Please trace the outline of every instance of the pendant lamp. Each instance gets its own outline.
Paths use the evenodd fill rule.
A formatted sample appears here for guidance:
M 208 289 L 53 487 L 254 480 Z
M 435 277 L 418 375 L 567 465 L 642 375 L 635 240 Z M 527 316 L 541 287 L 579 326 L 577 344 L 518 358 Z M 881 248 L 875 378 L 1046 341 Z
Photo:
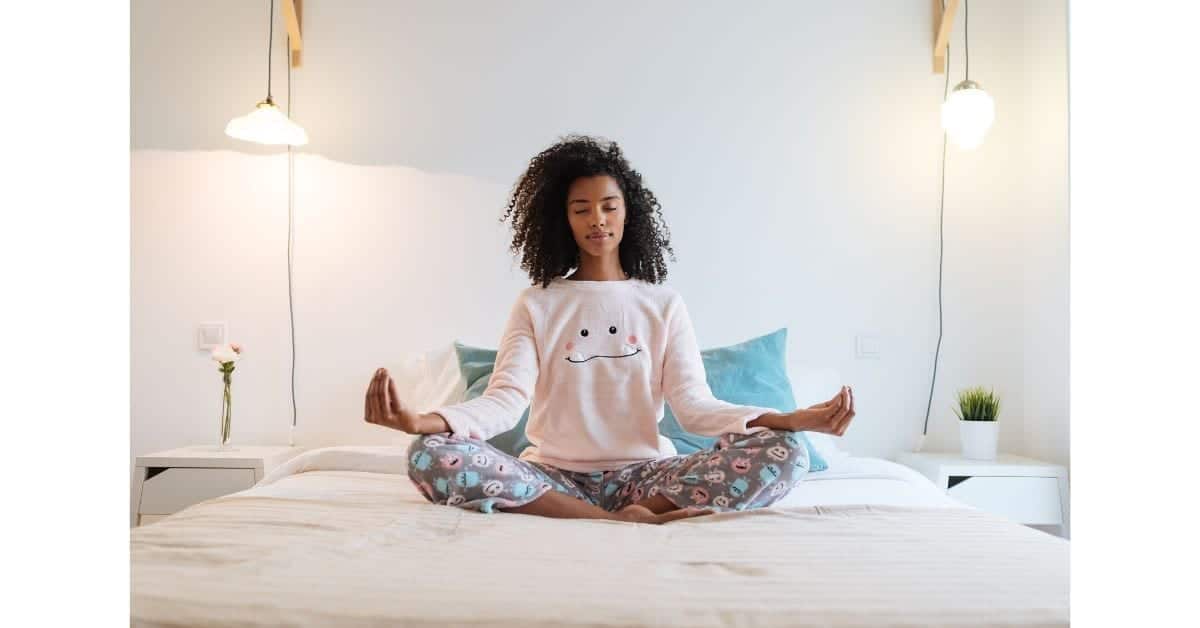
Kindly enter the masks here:
M 308 137 L 304 129 L 293 121 L 275 105 L 271 95 L 271 55 L 273 44 L 274 0 L 271 0 L 269 18 L 268 65 L 268 82 L 266 99 L 258 103 L 253 111 L 246 115 L 234 118 L 227 125 L 225 131 L 228 136 L 238 139 L 269 145 L 286 145 L 297 146 L 307 144 Z
M 994 102 L 991 97 L 979 84 L 969 79 L 969 0 L 964 1 L 965 80 L 956 85 L 950 95 L 942 105 L 941 115 L 943 128 L 951 142 L 962 149 L 971 150 L 981 145 L 994 120 L 995 114 Z

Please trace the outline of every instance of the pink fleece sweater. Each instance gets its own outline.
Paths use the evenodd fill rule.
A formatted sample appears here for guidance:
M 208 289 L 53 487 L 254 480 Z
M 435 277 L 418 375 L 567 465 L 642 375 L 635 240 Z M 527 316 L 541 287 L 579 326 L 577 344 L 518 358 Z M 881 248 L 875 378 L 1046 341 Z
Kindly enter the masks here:
M 498 351 L 496 366 L 485 392 L 478 398 L 432 410 L 444 417 L 455 435 L 487 439 L 515 427 L 526 407 L 531 406 L 526 432 L 531 445 L 519 457 L 582 473 L 615 469 L 634 462 L 665 457 L 673 452 L 661 449 L 658 428 L 666 400 L 686 431 L 707 436 L 735 433 L 750 434 L 766 428 L 746 426 L 749 421 L 775 409 L 731 404 L 715 398 L 708 385 L 700 352 L 686 306 L 675 289 L 635 279 L 619 281 L 584 281 L 557 279 L 547 287 L 534 286 L 524 289 L 513 306 Z

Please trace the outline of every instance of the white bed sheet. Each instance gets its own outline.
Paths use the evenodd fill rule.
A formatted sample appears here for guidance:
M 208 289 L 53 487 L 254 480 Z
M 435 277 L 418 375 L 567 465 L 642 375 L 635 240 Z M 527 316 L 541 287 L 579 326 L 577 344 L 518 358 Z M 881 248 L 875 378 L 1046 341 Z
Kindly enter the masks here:
M 787 503 L 752 511 L 719 514 L 655 526 L 591 520 L 565 520 L 507 514 L 486 515 L 427 503 L 408 481 L 402 448 L 350 447 L 307 452 L 271 472 L 254 488 L 192 506 L 159 522 L 131 532 L 131 624 L 138 626 L 220 625 L 255 626 L 294 625 L 685 626 L 903 625 L 916 626 L 1067 626 L 1069 542 L 951 502 L 940 501 L 933 485 L 894 463 L 877 459 L 853 459 L 801 482 Z
M 861 504 L 924 507 L 967 507 L 949 497 L 927 478 L 911 468 L 880 458 L 850 456 L 831 464 L 829 470 L 810 474 L 777 503 L 777 507 L 793 507 Z
M 871 457 L 847 456 L 831 463 L 828 470 L 810 474 L 777 503 L 777 507 L 802 507 L 855 504 L 927 507 L 969 507 L 950 498 L 926 477 L 909 467 L 887 460 Z M 272 471 L 260 482 L 260 486 L 273 483 L 284 477 L 312 470 L 333 469 L 406 475 L 407 465 L 404 455 L 405 446 L 345 446 L 323 448 L 307 452 Z M 406 482 L 399 487 L 406 499 L 424 500 L 411 484 Z

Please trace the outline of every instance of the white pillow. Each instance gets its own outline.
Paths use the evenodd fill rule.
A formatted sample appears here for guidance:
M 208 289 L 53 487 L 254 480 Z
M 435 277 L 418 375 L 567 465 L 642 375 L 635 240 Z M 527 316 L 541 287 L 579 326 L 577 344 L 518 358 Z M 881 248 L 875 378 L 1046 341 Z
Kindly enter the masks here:
M 421 412 L 426 412 L 442 406 L 463 400 L 466 390 L 466 383 L 461 373 L 453 341 L 421 355 L 417 359 L 419 366 L 417 379 L 412 386 L 411 393 L 405 400 L 410 403 Z
M 841 378 L 836 369 L 824 367 L 813 367 L 793 363 L 789 363 L 786 368 L 797 406 L 803 408 L 829 400 L 842 386 Z M 832 466 L 835 461 L 843 459 L 851 455 L 839 446 L 840 437 L 829 434 L 805 431 L 805 435 L 816 450 Z
M 458 369 L 457 359 L 452 341 L 427 352 L 411 352 L 379 365 L 387 368 L 401 400 L 421 412 L 426 412 L 447 403 L 461 400 L 466 388 Z M 400 431 L 366 423 L 362 416 L 362 398 L 368 381 L 355 382 L 351 392 L 355 398 L 346 401 L 346 409 L 314 413 L 301 417 L 294 436 L 297 445 L 305 447 L 349 446 L 407 446 L 414 436 Z
M 425 353 L 409 357 L 405 364 L 410 367 L 402 374 L 405 383 L 402 390 L 399 378 L 395 378 L 397 383 L 397 393 L 403 401 L 422 413 L 462 400 L 466 390 L 466 380 L 462 377 L 453 341 Z M 396 430 L 391 443 L 400 446 L 407 446 L 416 436 Z

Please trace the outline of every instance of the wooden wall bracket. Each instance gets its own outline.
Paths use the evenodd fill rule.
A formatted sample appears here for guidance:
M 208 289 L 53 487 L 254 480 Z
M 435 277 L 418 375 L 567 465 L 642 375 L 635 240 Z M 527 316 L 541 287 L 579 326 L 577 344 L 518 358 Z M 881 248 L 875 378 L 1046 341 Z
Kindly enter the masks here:
M 290 59 L 291 67 L 295 68 L 301 65 L 302 38 L 301 31 L 302 8 L 301 4 L 302 0 L 283 0 L 282 9 L 287 29 L 290 46 Z
M 933 8 L 933 29 L 934 33 L 933 54 L 933 73 L 938 74 L 944 74 L 946 70 L 946 53 L 949 40 L 960 0 L 945 0 L 945 6 L 943 10 L 943 0 L 932 0 Z

